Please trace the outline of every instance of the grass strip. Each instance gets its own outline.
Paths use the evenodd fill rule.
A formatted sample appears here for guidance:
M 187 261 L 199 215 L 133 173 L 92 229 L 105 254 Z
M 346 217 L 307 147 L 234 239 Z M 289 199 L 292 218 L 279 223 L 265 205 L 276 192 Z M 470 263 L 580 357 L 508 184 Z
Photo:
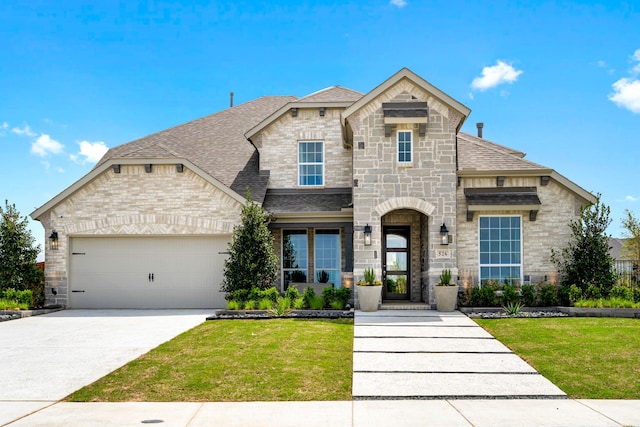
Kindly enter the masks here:
M 570 317 L 534 319 L 518 318 L 492 319 L 475 319 L 477 323 L 520 356 L 547 378 L 567 393 L 570 398 L 599 399 L 640 399 L 640 388 L 637 383 L 640 376 L 640 319 Z
M 324 319 L 270 319 L 265 320 L 222 320 L 206 322 L 157 347 L 134 361 L 67 397 L 66 401 L 83 402 L 95 401 L 106 402 L 143 401 L 177 402 L 186 401 L 282 401 L 351 400 L 353 332 L 353 319 L 328 320 Z

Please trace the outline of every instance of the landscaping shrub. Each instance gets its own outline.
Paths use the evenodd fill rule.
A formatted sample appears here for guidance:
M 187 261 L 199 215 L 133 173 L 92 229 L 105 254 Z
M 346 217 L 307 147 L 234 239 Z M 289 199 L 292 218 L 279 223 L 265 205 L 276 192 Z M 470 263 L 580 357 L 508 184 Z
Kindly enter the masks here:
M 261 310 L 269 310 L 273 307 L 274 303 L 270 298 L 262 298 L 258 303 L 258 309 Z
M 582 292 L 581 288 L 574 284 L 572 284 L 569 288 L 568 295 L 569 293 L 569 300 L 572 304 L 582 299 Z
M 610 298 L 617 298 L 626 300 L 633 301 L 633 295 L 631 289 L 625 286 L 617 285 L 612 288 L 609 295 Z
M 324 300 L 321 296 L 317 296 L 314 294 L 313 296 L 309 298 L 308 303 L 309 309 L 314 310 L 321 310 L 324 308 L 325 304 Z
M 322 297 L 324 304 L 325 307 L 331 307 L 336 300 L 336 290 L 332 287 L 325 287 L 322 291 Z
M 33 307 L 33 292 L 28 289 L 22 290 L 18 290 L 11 288 L 7 288 L 0 292 L 0 298 L 10 301 L 14 301 L 18 305 L 29 307 Z
M 531 284 L 526 284 L 521 286 L 521 295 L 523 304 L 530 307 L 536 305 L 536 295 L 535 286 Z
M 316 297 L 315 291 L 309 285 L 306 290 L 304 292 L 302 296 L 304 302 L 304 306 L 306 307 L 310 307 L 311 305 L 311 300 Z
M 337 301 L 341 304 L 342 308 L 346 307 L 346 306 L 349 302 L 351 298 L 351 289 L 349 288 L 343 287 L 336 290 L 336 297 Z
M 486 285 L 482 287 L 476 287 L 472 288 L 470 296 L 470 301 L 472 306 L 483 307 L 488 307 L 497 306 L 497 298 L 494 287 L 491 285 Z
M 584 293 L 584 298 L 587 299 L 599 299 L 603 297 L 602 293 L 599 287 L 593 284 L 588 284 L 588 285 Z
M 640 288 L 634 288 L 632 291 L 633 301 L 637 303 L 640 303 Z
M 229 300 L 227 303 L 227 308 L 230 310 L 240 310 L 242 306 L 242 304 L 236 300 Z
M 502 305 L 507 306 L 515 303 L 519 303 L 520 299 L 520 295 L 514 286 L 510 285 L 505 285 L 503 289 L 502 298 Z
M 545 284 L 540 286 L 538 294 L 539 301 L 541 306 L 553 306 L 558 305 L 558 298 L 556 292 L 556 286 L 552 284 Z
M 284 296 L 292 301 L 294 301 L 299 298 L 301 296 L 299 291 L 295 285 L 290 284 L 288 288 L 286 290 L 284 294 Z

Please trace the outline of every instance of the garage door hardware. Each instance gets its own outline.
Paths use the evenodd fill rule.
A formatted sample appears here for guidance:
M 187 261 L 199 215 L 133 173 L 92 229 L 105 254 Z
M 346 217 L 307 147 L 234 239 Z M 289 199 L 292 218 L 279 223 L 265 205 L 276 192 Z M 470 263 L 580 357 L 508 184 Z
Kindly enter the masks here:
M 148 277 L 148 281 L 150 282 L 154 282 L 154 273 L 149 273 Z
M 84 252 L 73 252 L 72 255 L 86 255 L 86 253 Z
M 82 290 L 72 290 L 72 293 L 83 293 L 86 291 Z

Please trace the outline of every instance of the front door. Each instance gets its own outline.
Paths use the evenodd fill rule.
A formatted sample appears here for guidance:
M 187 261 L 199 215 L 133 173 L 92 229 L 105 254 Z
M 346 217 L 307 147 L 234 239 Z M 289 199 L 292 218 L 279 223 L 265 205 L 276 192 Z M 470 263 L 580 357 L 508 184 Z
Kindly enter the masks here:
M 384 226 L 383 231 L 383 275 L 384 291 L 383 298 L 390 300 L 405 300 L 409 299 L 410 258 L 410 227 L 406 226 Z

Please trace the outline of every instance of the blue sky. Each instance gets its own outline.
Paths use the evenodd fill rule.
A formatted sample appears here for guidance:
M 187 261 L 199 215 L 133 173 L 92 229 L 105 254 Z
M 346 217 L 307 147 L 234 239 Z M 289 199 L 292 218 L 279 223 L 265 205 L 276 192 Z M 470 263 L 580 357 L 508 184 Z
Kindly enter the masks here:
M 527 152 L 527 159 L 551 167 L 593 193 L 600 193 L 611 208 L 611 235 L 622 235 L 620 221 L 626 208 L 640 216 L 639 156 L 640 130 L 640 2 L 517 1 L 469 1 L 437 0 L 168 2 L 156 1 L 0 1 L 0 144 L 3 162 L 0 168 L 0 197 L 14 203 L 25 216 L 87 173 L 106 149 L 228 107 L 230 90 L 234 92 L 236 104 L 265 95 L 305 95 L 335 84 L 367 92 L 405 66 L 473 110 L 462 130 L 475 134 L 475 122 L 485 122 L 484 138 Z M 41 224 L 32 221 L 31 228 L 39 243 L 45 242 Z

